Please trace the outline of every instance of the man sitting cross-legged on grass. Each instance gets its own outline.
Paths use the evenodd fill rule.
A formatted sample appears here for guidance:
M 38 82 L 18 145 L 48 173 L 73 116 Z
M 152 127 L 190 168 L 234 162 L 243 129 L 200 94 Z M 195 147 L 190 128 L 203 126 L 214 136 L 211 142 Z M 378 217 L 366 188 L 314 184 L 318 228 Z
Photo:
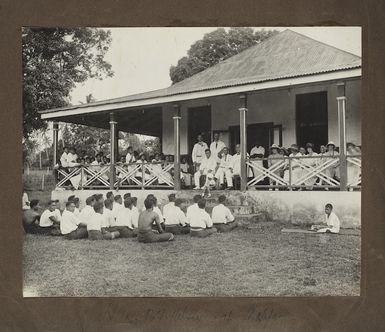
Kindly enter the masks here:
M 115 226 L 115 219 L 112 211 L 114 200 L 113 202 L 113 198 L 109 198 L 104 201 L 104 205 L 103 216 L 104 220 L 103 224 L 107 229 L 108 231 L 111 227 Z
M 217 229 L 213 225 L 212 220 L 209 214 L 205 210 L 206 202 L 205 198 L 198 201 L 198 209 L 194 210 L 194 214 L 191 219 L 190 224 L 190 235 L 197 237 L 206 237 L 212 234 L 217 232 Z
M 233 230 L 236 226 L 237 228 L 237 223 L 229 208 L 224 205 L 226 201 L 226 196 L 221 194 L 218 198 L 218 202 L 219 204 L 213 208 L 212 213 L 212 219 L 214 227 L 219 231 L 217 232 L 227 232 Z
M 332 204 L 329 203 L 325 205 L 325 222 L 319 225 L 313 225 L 312 224 L 311 229 L 320 233 L 339 233 L 340 229 L 340 221 L 337 215 L 333 212 L 333 208 Z
M 39 226 L 40 228 L 40 233 L 46 235 L 60 235 L 60 221 L 57 219 L 56 214 L 56 201 L 52 200 L 51 199 L 48 203 L 47 209 L 43 212 L 40 218 Z
M 132 203 L 132 207 L 131 211 L 132 215 L 132 225 L 135 231 L 137 232 L 138 227 L 139 211 L 137 207 L 137 197 L 131 197 Z
M 127 198 L 124 202 L 124 207 L 118 210 L 117 216 L 116 217 L 114 226 L 109 228 L 112 231 L 117 231 L 120 233 L 120 237 L 125 238 L 131 238 L 136 236 L 136 231 L 135 233 L 133 228 L 132 221 L 132 215 L 131 211 L 132 205 L 132 200 L 131 198 Z
M 121 195 L 116 195 L 115 197 L 114 195 L 114 200 L 113 207 L 112 211 L 115 219 L 116 219 L 118 214 L 120 210 L 124 208 L 123 203 L 123 201 Z
M 55 214 L 56 219 L 59 221 L 60 224 L 61 218 L 61 212 L 59 206 L 60 208 L 60 202 L 57 198 L 56 200 L 54 200 L 56 205 Z
M 86 224 L 82 222 L 79 218 L 75 216 L 74 212 L 75 208 L 75 205 L 73 201 L 68 201 L 66 204 L 66 209 L 63 211 L 62 218 L 60 225 L 60 229 L 65 238 L 72 240 L 77 239 L 86 238 L 88 234 L 87 235 L 87 231 Z
M 195 215 L 195 211 L 199 209 L 198 204 L 199 200 L 203 199 L 202 198 L 202 196 L 198 194 L 196 196 L 195 194 L 193 198 L 194 204 L 191 205 L 187 207 L 186 218 L 187 216 L 187 223 L 191 225 L 191 221 L 192 219 Z
M 139 216 L 138 227 L 138 241 L 146 243 L 159 242 L 170 241 L 174 239 L 174 235 L 171 233 L 164 233 L 164 232 L 160 224 L 159 217 L 158 213 L 154 212 L 153 208 L 154 206 L 154 201 L 152 197 L 147 197 L 144 202 L 144 205 L 146 210 L 141 212 Z M 159 233 L 155 233 L 152 229 L 152 224 L 155 222 L 158 228 Z
M 165 230 L 164 217 L 160 209 L 157 205 L 157 199 L 154 194 L 150 194 L 146 197 L 153 201 L 153 211 L 158 214 L 160 224 L 163 230 Z M 157 226 L 154 222 L 153 227 L 153 229 L 157 230 Z M 146 207 L 144 206 L 142 211 L 146 211 Z
M 83 222 L 81 223 L 87 224 L 94 216 L 95 212 L 93 208 L 94 204 L 95 206 L 96 201 L 94 196 L 91 196 L 86 199 L 86 205 L 81 211 L 79 215 L 79 219 Z
M 91 240 L 102 240 L 104 239 L 109 240 L 114 239 L 119 237 L 120 233 L 116 231 L 109 232 L 105 224 L 105 220 L 103 216 L 103 208 L 104 204 L 100 202 L 96 202 L 94 206 L 95 215 L 87 224 L 88 238 Z
M 74 212 L 75 216 L 79 217 L 80 215 L 80 199 L 74 195 L 72 195 L 68 197 L 67 201 L 71 201 L 74 202 L 75 206 L 75 208 Z
M 39 204 L 39 200 L 31 200 L 30 202 L 29 209 L 23 211 L 23 215 L 22 220 L 24 231 L 27 233 L 34 234 L 38 234 L 39 232 L 39 221 L 40 217 L 39 208 L 40 208 Z
M 181 209 L 182 199 L 176 199 L 175 202 L 171 202 L 174 204 L 168 206 L 166 210 L 167 204 L 164 208 L 165 228 L 166 232 L 169 232 L 175 235 L 183 234 L 187 234 L 190 232 L 190 228 L 187 223 L 187 219 L 185 213 Z

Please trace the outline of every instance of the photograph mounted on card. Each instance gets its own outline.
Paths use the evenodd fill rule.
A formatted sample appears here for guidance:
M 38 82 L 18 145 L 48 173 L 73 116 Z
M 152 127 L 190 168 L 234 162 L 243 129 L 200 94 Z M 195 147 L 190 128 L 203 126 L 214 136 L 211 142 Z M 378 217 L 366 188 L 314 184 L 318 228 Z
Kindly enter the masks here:
M 361 276 L 361 29 L 357 27 L 329 27 L 263 27 L 67 28 L 24 27 L 22 31 L 23 79 L 23 218 L 23 297 L 196 297 L 359 296 Z

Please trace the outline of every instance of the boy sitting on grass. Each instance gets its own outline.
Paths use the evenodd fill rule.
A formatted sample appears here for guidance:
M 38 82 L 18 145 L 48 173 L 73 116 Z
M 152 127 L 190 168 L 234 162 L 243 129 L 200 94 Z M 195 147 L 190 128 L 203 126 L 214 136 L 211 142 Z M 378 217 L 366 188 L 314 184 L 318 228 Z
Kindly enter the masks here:
M 115 219 L 112 211 L 113 205 L 113 198 L 109 198 L 104 201 L 103 220 L 104 218 L 102 229 L 103 232 L 103 227 L 107 229 L 108 230 L 115 225 Z
M 159 217 L 158 213 L 154 212 L 153 209 L 154 205 L 154 201 L 152 197 L 147 197 L 144 202 L 144 205 L 146 210 L 141 212 L 139 216 L 138 227 L 138 242 L 148 243 L 159 242 L 171 241 L 174 239 L 174 235 L 171 233 L 164 233 L 163 229 L 161 226 Z M 152 229 L 152 224 L 155 222 L 158 229 L 159 233 L 155 233 Z
M 39 227 L 40 225 L 40 233 L 46 235 L 60 235 L 60 222 L 56 217 L 56 201 L 52 200 L 51 199 L 48 203 L 47 209 L 43 212 L 40 218 Z
M 75 209 L 75 205 L 73 201 L 68 201 L 66 204 L 66 209 L 63 211 L 62 218 L 60 225 L 60 229 L 65 238 L 71 240 L 76 239 L 87 238 L 87 231 L 86 224 L 81 221 L 78 217 L 76 217 L 74 213 Z
M 213 208 L 212 213 L 212 219 L 214 227 L 219 231 L 217 232 L 228 232 L 232 230 L 236 227 L 237 227 L 237 223 L 229 208 L 224 205 L 226 201 L 226 196 L 221 194 L 218 198 L 218 205 Z
M 120 237 L 125 238 L 131 238 L 136 236 L 136 234 L 133 229 L 132 222 L 132 215 L 131 211 L 132 205 L 132 200 L 131 198 L 127 198 L 124 202 L 124 207 L 120 208 L 116 216 L 115 222 L 115 226 L 110 228 L 111 231 L 117 231 L 120 233 Z
M 131 214 L 132 212 L 132 225 L 135 231 L 137 232 L 138 227 L 139 211 L 137 207 L 137 197 L 131 197 L 132 203 Z
M 22 220 L 24 231 L 27 233 L 34 234 L 38 234 L 39 232 L 39 223 L 40 215 L 39 210 L 40 206 L 39 204 L 39 200 L 31 200 L 30 202 L 29 209 L 23 211 L 23 215 Z
M 167 209 L 164 209 L 165 227 L 166 232 L 169 232 L 175 235 L 183 234 L 187 234 L 190 232 L 190 228 L 187 223 L 187 219 L 185 213 L 181 209 L 182 199 L 176 199 L 173 203 L 173 205 L 169 205 Z
M 198 201 L 198 209 L 195 210 L 193 215 L 190 221 L 190 235 L 196 237 L 206 237 L 217 232 L 217 229 L 213 225 L 212 220 L 209 214 L 205 210 L 206 202 L 205 198 Z
M 337 215 L 333 212 L 333 208 L 332 204 L 329 203 L 325 205 L 325 222 L 319 225 L 313 225 L 311 226 L 311 230 L 317 231 L 319 233 L 335 233 L 335 234 L 339 233 L 340 229 L 340 221 Z
M 120 233 L 118 231 L 114 231 L 110 232 L 106 229 L 104 222 L 103 213 L 103 208 L 104 204 L 101 202 L 96 202 L 94 206 L 95 215 L 94 216 L 87 224 L 88 239 L 93 240 L 104 240 L 102 239 L 111 240 L 119 237 Z

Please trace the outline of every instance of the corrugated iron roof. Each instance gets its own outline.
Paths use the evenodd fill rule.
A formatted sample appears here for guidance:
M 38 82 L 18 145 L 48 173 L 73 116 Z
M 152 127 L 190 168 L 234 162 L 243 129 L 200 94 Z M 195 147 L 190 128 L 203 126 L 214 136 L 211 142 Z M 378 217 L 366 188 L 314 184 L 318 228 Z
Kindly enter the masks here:
M 92 103 L 45 111 L 41 113 L 68 109 L 79 108 L 123 102 L 155 98 L 187 93 L 242 85 L 317 74 L 352 69 L 361 67 L 361 61 L 360 57 L 287 29 L 252 47 L 209 68 L 167 88 Z

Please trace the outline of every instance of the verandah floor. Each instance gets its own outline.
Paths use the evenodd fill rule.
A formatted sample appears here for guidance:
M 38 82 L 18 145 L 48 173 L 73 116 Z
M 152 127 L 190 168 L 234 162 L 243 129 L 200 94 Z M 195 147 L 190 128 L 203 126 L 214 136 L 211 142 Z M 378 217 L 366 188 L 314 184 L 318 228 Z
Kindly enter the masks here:
M 252 229 L 240 228 L 230 233 L 215 235 L 209 238 L 199 239 L 183 236 L 176 237 L 175 242 L 155 244 L 142 244 L 133 239 L 121 239 L 113 241 L 69 241 L 59 237 L 48 237 L 32 235 L 25 235 L 23 268 L 24 276 L 24 296 L 233 296 L 313 296 L 336 295 L 359 295 L 360 287 L 360 237 L 347 235 L 327 235 L 287 234 L 281 233 L 282 224 L 267 222 L 258 224 Z

